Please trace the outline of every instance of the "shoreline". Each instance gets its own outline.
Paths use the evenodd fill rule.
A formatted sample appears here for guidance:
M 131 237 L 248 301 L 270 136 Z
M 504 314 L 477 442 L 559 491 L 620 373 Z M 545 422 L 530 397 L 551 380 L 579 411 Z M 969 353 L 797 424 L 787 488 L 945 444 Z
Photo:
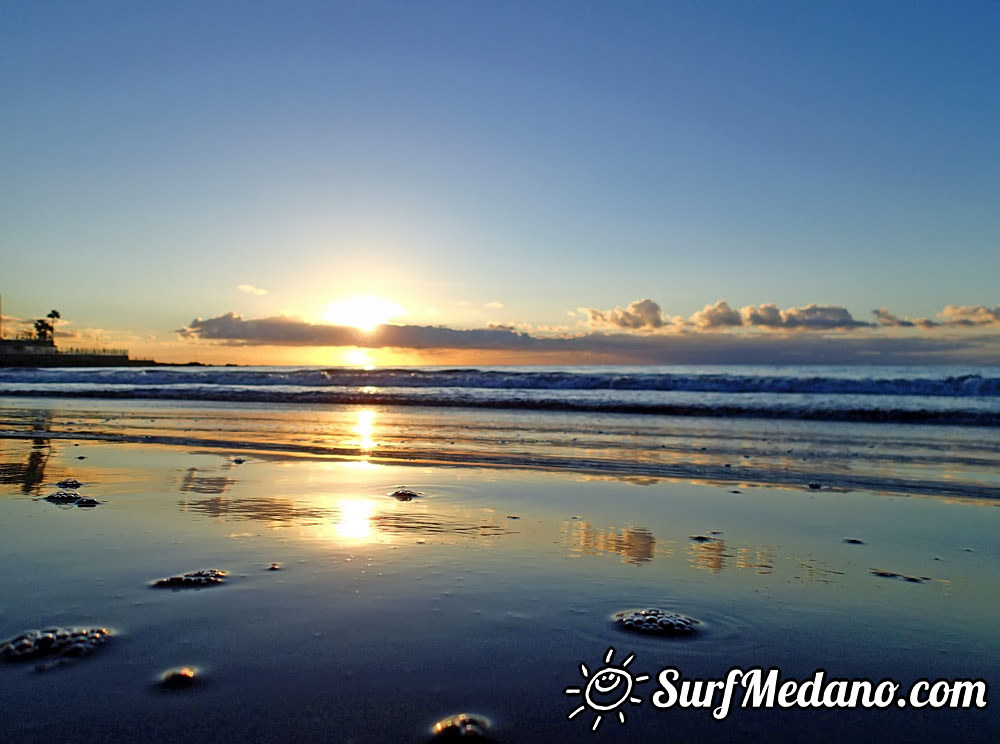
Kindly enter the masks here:
M 739 420 L 633 416 L 568 412 L 520 412 L 368 405 L 324 407 L 266 403 L 150 400 L 141 402 L 86 398 L 10 398 L 0 400 L 0 439 L 97 441 L 185 447 L 231 453 L 253 453 L 262 457 L 353 461 L 417 466 L 421 464 L 554 471 L 628 480 L 702 482 L 739 488 L 776 487 L 802 491 L 842 492 L 856 490 L 1000 502 L 1000 439 L 993 429 L 767 420 Z

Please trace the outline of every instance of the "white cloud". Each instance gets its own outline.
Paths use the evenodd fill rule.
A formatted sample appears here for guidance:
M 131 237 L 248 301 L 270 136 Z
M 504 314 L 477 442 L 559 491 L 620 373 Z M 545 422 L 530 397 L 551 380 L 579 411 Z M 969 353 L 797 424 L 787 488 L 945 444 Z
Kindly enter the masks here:
M 742 319 L 739 312 L 731 308 L 726 301 L 721 300 L 712 305 L 706 305 L 702 310 L 695 313 L 691 316 L 690 321 L 693 325 L 703 329 L 742 326 Z
M 991 325 L 1000 326 L 1000 307 L 991 309 L 981 305 L 977 306 L 956 306 L 948 305 L 938 315 L 947 325 L 956 326 L 984 326 Z
M 587 316 L 592 327 L 609 327 L 633 330 L 642 330 L 662 328 L 666 322 L 659 305 L 650 299 L 646 298 L 641 300 L 630 303 L 626 309 L 617 306 L 614 310 L 603 311 L 592 308 L 579 308 L 580 312 Z
M 257 296 L 263 296 L 268 294 L 268 290 L 256 287 L 250 284 L 242 284 L 237 287 L 238 291 Z

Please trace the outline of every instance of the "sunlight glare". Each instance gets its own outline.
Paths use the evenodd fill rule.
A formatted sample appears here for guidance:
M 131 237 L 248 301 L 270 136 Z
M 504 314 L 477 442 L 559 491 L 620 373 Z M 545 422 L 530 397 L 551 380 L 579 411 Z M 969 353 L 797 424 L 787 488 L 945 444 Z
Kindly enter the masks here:
M 340 503 L 340 520 L 336 527 L 338 536 L 361 540 L 371 539 L 373 529 L 371 522 L 375 512 L 375 504 L 368 500 L 342 499 Z
M 359 444 L 360 448 L 367 450 L 372 449 L 376 444 L 373 438 L 374 427 L 374 423 L 376 416 L 376 412 L 368 409 L 358 411 L 357 424 L 352 430 L 360 436 Z
M 368 352 L 363 349 L 355 348 L 347 353 L 348 362 L 353 366 L 361 367 L 365 370 L 370 371 L 375 368 L 373 361 Z
M 330 304 L 324 309 L 322 318 L 326 321 L 335 325 L 351 326 L 364 331 L 371 331 L 395 317 L 403 314 L 407 311 L 397 303 L 382 297 L 371 295 L 356 295 Z

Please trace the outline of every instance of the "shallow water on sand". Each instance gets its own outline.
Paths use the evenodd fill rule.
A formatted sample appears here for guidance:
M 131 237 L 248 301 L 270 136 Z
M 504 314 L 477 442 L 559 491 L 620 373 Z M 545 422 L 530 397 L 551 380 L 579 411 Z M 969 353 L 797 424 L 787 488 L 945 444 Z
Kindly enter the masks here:
M 44 441 L 58 440 L 164 444 L 223 452 L 254 451 L 261 455 L 336 458 L 377 463 L 425 463 L 554 470 L 646 482 L 668 479 L 739 485 L 767 485 L 799 489 L 816 482 L 824 488 L 1000 500 L 1000 429 L 985 427 L 803 421 L 742 418 L 734 419 L 531 411 L 512 411 L 272 404 L 6 398 L 0 404 L 0 438 L 33 438 Z

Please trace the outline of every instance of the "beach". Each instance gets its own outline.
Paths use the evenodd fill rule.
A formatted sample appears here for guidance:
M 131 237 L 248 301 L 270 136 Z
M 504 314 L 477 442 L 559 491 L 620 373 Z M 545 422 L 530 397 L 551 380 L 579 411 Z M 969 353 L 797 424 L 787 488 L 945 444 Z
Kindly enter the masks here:
M 990 395 L 935 409 L 936 423 L 748 415 L 671 415 L 524 404 L 514 406 L 387 404 L 370 391 L 370 404 L 261 400 L 243 378 L 223 401 L 201 393 L 96 395 L 82 379 L 28 392 L 22 378 L 8 378 L 0 405 L 0 635 L 7 639 L 34 628 L 108 628 L 109 640 L 85 656 L 0 663 L 6 740 L 17 742 L 167 741 L 429 741 L 434 723 L 463 712 L 483 720 L 483 730 L 495 741 L 668 741 L 991 740 L 1000 721 L 994 708 L 830 707 L 742 707 L 738 700 L 720 721 L 709 707 L 654 706 L 660 670 L 674 668 L 686 679 L 723 680 L 731 669 L 779 669 L 781 679 L 893 680 L 903 695 L 918 680 L 997 680 L 1000 648 L 994 629 L 1000 591 L 998 436 L 988 422 L 945 421 L 951 410 L 992 412 Z M 601 711 L 584 697 L 589 673 L 630 657 L 634 701 Z M 691 618 L 694 633 L 635 633 L 616 620 L 616 613 L 649 608 Z M 156 580 L 210 568 L 228 572 L 219 585 L 155 587 Z M 185 666 L 194 672 L 193 684 L 167 690 L 162 674 Z M 90 507 L 45 499 L 62 489 L 99 502 Z M 484 384 L 463 393 L 493 400 Z M 703 390 L 699 405 L 716 405 Z

